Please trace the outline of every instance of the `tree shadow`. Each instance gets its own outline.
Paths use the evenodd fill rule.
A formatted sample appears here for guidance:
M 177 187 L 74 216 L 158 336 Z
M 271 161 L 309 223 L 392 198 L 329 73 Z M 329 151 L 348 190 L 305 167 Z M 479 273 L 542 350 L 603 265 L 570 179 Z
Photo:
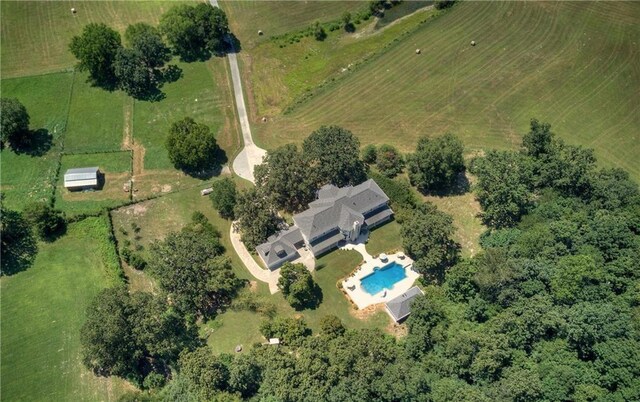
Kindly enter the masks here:
M 351 33 L 355 32 L 356 30 L 356 29 L 355 25 L 351 22 L 345 24 L 344 29 L 346 32 Z
M 182 167 L 181 170 L 186 174 L 192 177 L 204 180 L 214 177 L 218 176 L 222 173 L 222 169 L 225 164 L 228 163 L 228 158 L 225 151 L 220 148 L 218 148 L 214 155 L 212 155 L 207 162 L 202 164 L 208 167 L 203 167 L 199 166 L 191 169 L 186 167 Z
M 454 183 L 446 188 L 426 191 L 420 191 L 424 195 L 430 195 L 442 197 L 447 196 L 463 195 L 469 192 L 471 187 L 470 183 L 466 175 L 465 171 L 458 174 Z
M 240 40 L 232 33 L 230 33 L 226 36 L 225 41 L 225 45 L 226 43 L 225 49 L 226 53 L 231 53 L 236 54 L 241 52 L 242 50 L 242 46 Z
M 10 239 L 6 239 L 7 234 L 3 232 L 2 247 L 0 254 L 0 275 L 12 275 L 25 270 L 32 266 L 35 260 L 38 248 L 36 239 L 26 226 L 20 231 L 12 234 Z M 14 222 L 18 222 L 21 218 L 19 212 L 3 209 L 2 213 L 4 214 L 3 221 Z
M 31 131 L 22 136 L 22 140 L 15 142 L 11 142 L 11 146 L 16 154 L 25 154 L 34 157 L 44 156 L 52 147 L 53 138 L 47 129 L 41 128 L 34 131 Z

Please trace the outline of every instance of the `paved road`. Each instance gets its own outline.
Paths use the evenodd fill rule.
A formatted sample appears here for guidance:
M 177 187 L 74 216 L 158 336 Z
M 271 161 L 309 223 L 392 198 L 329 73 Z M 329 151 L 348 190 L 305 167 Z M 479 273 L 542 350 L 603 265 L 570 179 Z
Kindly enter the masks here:
M 233 170 L 237 175 L 254 183 L 255 181 L 253 172 L 256 165 L 261 164 L 266 151 L 255 145 L 252 138 L 251 130 L 247 113 L 243 94 L 242 85 L 236 54 L 232 52 L 227 54 L 231 71 L 235 101 L 242 132 L 244 147 L 232 163 Z M 215 7 L 219 7 L 217 0 L 210 0 L 210 4 Z

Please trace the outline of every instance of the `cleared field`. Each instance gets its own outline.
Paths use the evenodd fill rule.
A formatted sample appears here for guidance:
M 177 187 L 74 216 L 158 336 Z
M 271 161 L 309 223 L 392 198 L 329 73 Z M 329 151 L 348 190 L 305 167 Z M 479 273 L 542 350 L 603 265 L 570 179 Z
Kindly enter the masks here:
M 56 207 L 72 215 L 82 213 L 95 213 L 106 207 L 113 207 L 129 201 L 129 193 L 123 191 L 123 184 L 130 179 L 131 153 L 124 151 L 119 152 L 91 154 L 63 155 L 56 193 Z M 92 167 L 97 165 L 104 176 L 104 186 L 99 190 L 87 192 L 77 191 L 71 192 L 64 188 L 64 174 L 67 169 L 82 167 Z
M 94 152 L 113 151 L 121 149 L 123 138 L 124 109 L 127 98 L 123 91 L 110 92 L 100 88 L 92 86 L 87 80 L 88 74 L 78 73 L 75 80 L 70 103 L 68 124 L 65 136 L 65 151 L 72 152 Z
M 3 1 L 0 5 L 1 19 L 0 42 L 1 68 L 3 77 L 25 76 L 56 71 L 73 67 L 76 61 L 68 50 L 68 45 L 72 37 L 80 33 L 85 25 L 92 22 L 100 22 L 105 23 L 117 30 L 122 34 L 128 25 L 137 22 L 157 23 L 161 14 L 173 5 L 183 3 L 195 3 L 195 1 L 75 1 Z M 72 15 L 70 8 L 76 7 L 77 13 Z
M 297 30 L 305 29 L 316 21 L 325 22 L 339 19 L 345 11 L 356 12 L 368 6 L 367 2 L 357 1 L 335 1 L 331 0 L 317 1 L 262 1 L 258 0 L 242 1 L 230 1 L 224 0 L 219 3 L 227 14 L 229 19 L 231 30 L 240 41 L 243 50 L 251 49 L 258 44 L 268 41 L 270 37 Z M 258 35 L 258 30 L 264 31 L 262 36 Z
M 406 151 L 412 150 L 420 135 L 438 135 L 449 131 L 461 137 L 468 148 L 517 148 L 532 116 L 550 122 L 555 132 L 570 143 L 593 147 L 602 165 L 614 165 L 627 169 L 636 179 L 640 178 L 640 104 L 637 100 L 640 87 L 640 51 L 637 42 L 640 35 L 640 4 L 629 2 L 598 3 L 594 2 L 462 2 L 449 12 L 423 25 L 416 31 L 355 72 L 329 86 L 290 114 L 256 126 L 254 132 L 260 143 L 272 148 L 289 142 L 299 142 L 321 124 L 339 124 L 352 130 L 364 143 L 391 143 Z M 415 53 L 416 47 L 422 49 L 420 56 Z M 470 46 L 470 40 L 476 40 L 477 46 Z
M 324 82 L 350 73 L 353 68 L 363 62 L 410 31 L 415 29 L 424 21 L 438 14 L 436 9 L 423 9 L 392 24 L 388 24 L 384 29 L 378 29 L 378 24 L 387 19 L 372 18 L 359 24 L 354 33 L 347 33 L 342 29 L 330 32 L 324 41 L 318 41 L 311 37 L 304 38 L 299 42 L 280 48 L 279 43 L 268 41 L 257 46 L 248 53 L 244 52 L 240 56 L 244 64 L 244 78 L 251 83 L 251 88 L 256 103 L 255 107 L 257 116 L 274 116 Z M 407 6 L 400 5 L 388 11 L 400 15 L 402 11 L 409 12 L 414 10 Z M 423 8 L 425 3 L 419 3 Z
M 85 369 L 80 360 L 80 328 L 85 318 L 85 310 L 90 300 L 102 289 L 116 283 L 114 273 L 117 268 L 114 250 L 108 240 L 108 230 L 104 218 L 90 218 L 81 222 L 69 225 L 66 235 L 54 243 L 40 244 L 40 251 L 33 266 L 18 274 L 0 279 L 2 319 L 0 323 L 2 332 L 1 352 L 1 379 L 2 399 L 9 401 L 33 401 L 116 400 L 128 386 L 124 381 L 114 378 L 98 378 Z M 92 250 L 86 249 L 90 243 Z
M 165 147 L 165 141 L 172 123 L 189 116 L 199 123 L 207 124 L 217 136 L 219 144 L 229 154 L 234 153 L 239 145 L 238 135 L 233 125 L 235 120 L 225 69 L 226 58 L 214 58 L 206 62 L 178 63 L 183 72 L 183 77 L 176 82 L 165 85 L 161 90 L 166 94 L 166 98 L 159 102 L 146 102 L 136 101 L 133 107 L 133 135 L 134 141 L 141 143 L 145 149 L 144 160 L 144 169 L 173 169 Z M 122 116 L 122 108 L 116 111 Z
M 9 149 L 2 150 L 0 154 L 1 180 L 0 190 L 5 194 L 5 201 L 8 207 L 14 209 L 22 209 L 28 202 L 48 200 L 55 184 L 55 175 L 60 152 L 60 143 L 65 130 L 68 102 L 73 79 L 73 73 L 59 73 L 26 78 L 6 79 L 1 82 L 3 97 L 16 97 L 25 105 L 30 116 L 31 130 L 46 130 L 45 136 L 50 136 L 51 146 L 43 156 L 32 156 L 25 154 L 18 155 Z

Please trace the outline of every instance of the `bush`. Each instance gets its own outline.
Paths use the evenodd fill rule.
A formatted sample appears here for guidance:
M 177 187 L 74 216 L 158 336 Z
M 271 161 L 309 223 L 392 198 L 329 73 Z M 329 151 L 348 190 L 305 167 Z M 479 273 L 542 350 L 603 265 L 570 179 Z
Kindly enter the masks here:
M 314 36 L 317 41 L 322 41 L 326 39 L 327 35 L 324 29 L 321 24 L 317 21 L 314 25 L 313 30 Z
M 395 147 L 386 144 L 382 144 L 377 151 L 377 158 L 376 165 L 381 174 L 389 178 L 392 178 L 401 173 L 404 166 L 404 161 L 401 154 L 397 150 Z
M 322 317 L 320 321 L 320 326 L 322 333 L 330 337 L 335 337 L 342 336 L 346 331 L 344 326 L 339 318 L 334 315 L 327 315 Z
M 377 157 L 377 149 L 375 145 L 374 144 L 370 144 L 366 146 L 365 146 L 362 151 L 361 153 L 363 162 L 369 165 L 376 163 Z
M 31 225 L 40 239 L 45 240 L 51 240 L 63 233 L 66 228 L 66 220 L 65 215 L 62 211 L 54 209 L 46 203 L 42 202 L 29 204 L 24 210 L 24 217 Z
M 282 317 L 276 317 L 275 319 L 263 322 L 260 326 L 260 331 L 265 338 L 279 338 L 283 344 L 295 346 L 300 344 L 304 339 L 306 337 L 311 335 L 311 330 L 307 327 L 306 322 L 302 319 L 298 319 Z
M 164 386 L 166 382 L 166 378 L 161 373 L 152 372 L 146 376 L 143 382 L 143 387 L 146 389 L 155 389 L 160 388 Z

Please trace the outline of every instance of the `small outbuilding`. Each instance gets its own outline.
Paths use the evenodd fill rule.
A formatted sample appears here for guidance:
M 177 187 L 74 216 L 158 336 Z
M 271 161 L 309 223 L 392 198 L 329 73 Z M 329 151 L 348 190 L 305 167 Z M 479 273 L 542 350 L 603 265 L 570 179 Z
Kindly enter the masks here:
M 418 297 L 424 295 L 421 289 L 415 286 L 408 290 L 404 293 L 389 301 L 385 303 L 385 305 L 387 312 L 392 318 L 395 322 L 399 322 L 406 318 L 410 314 L 411 310 L 411 305 L 417 296 Z
M 90 167 L 88 168 L 76 168 L 67 170 L 64 175 L 64 187 L 71 191 L 80 190 L 95 189 L 99 187 L 100 172 L 98 167 Z

